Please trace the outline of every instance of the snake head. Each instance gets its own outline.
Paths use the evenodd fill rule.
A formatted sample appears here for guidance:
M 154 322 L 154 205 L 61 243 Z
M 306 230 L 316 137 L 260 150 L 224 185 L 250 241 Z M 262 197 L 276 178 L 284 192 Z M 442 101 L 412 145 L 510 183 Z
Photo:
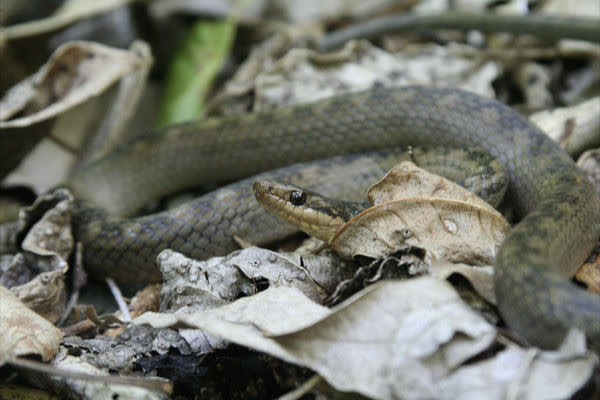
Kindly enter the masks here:
M 253 187 L 255 198 L 261 206 L 279 218 L 297 227 L 308 234 L 316 238 L 327 242 L 349 219 L 365 208 L 365 203 L 347 202 L 328 198 L 317 193 L 292 184 L 260 178 L 254 181 Z

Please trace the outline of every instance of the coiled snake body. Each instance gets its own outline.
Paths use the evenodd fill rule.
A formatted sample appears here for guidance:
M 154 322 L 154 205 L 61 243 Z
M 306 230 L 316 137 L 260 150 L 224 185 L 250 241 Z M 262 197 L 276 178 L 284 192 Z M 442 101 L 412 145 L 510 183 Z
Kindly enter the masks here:
M 502 162 L 509 175 L 509 195 L 522 219 L 505 240 L 496 259 L 495 286 L 501 314 L 510 327 L 530 342 L 543 347 L 557 347 L 569 327 L 576 326 L 584 330 L 593 348 L 600 349 L 600 298 L 576 287 L 567 280 L 590 253 L 600 234 L 600 201 L 591 184 L 563 151 L 527 120 L 499 102 L 454 89 L 409 87 L 396 89 L 377 89 L 269 112 L 188 124 L 167 128 L 157 135 L 134 142 L 76 174 L 68 184 L 78 198 L 87 198 L 106 208 L 116 204 L 123 211 L 134 209 L 149 196 L 155 197 L 189 185 L 215 180 L 231 180 L 301 161 L 325 158 L 333 155 L 385 150 L 402 145 L 437 144 L 481 148 Z M 177 209 L 136 219 L 120 220 L 92 210 L 82 210 L 79 235 L 85 246 L 85 266 L 96 277 L 112 276 L 123 282 L 160 280 L 154 261 L 159 251 L 168 247 L 194 257 L 203 258 L 226 253 L 236 248 L 232 236 L 236 234 L 256 244 L 264 243 L 292 230 L 261 210 L 252 196 L 252 180 L 246 180 L 215 191 Z M 363 156 L 331 160 L 319 165 L 293 166 L 275 173 L 277 179 L 284 179 L 335 198 L 360 199 L 364 194 L 360 192 L 390 165 L 389 155 L 368 154 Z

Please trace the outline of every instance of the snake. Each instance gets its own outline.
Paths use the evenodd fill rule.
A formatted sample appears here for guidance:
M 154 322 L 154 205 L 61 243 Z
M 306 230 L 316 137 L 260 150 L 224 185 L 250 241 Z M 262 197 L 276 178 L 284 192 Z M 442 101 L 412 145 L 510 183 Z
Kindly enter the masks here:
M 282 220 L 290 223 L 309 235 L 328 244 L 334 237 L 351 219 L 372 206 L 369 201 L 352 201 L 330 198 L 314 191 L 288 182 L 275 181 L 267 178 L 257 178 L 253 184 L 253 192 L 258 203 L 268 211 Z M 477 195 L 489 204 L 495 207 L 499 206 L 503 198 L 508 182 L 508 177 L 501 163 L 476 149 L 455 149 L 436 146 L 416 148 L 409 147 L 407 153 L 413 163 L 426 170 L 439 172 L 439 175 L 452 179 L 461 186 Z M 397 159 L 401 158 L 400 152 Z
M 443 145 L 468 149 L 476 147 L 489 154 L 503 165 L 509 180 L 507 194 L 519 220 L 506 237 L 496 257 L 494 281 L 499 310 L 505 322 L 523 341 L 545 348 L 556 348 L 572 326 L 584 331 L 592 349 L 600 350 L 600 298 L 574 285 L 568 280 L 591 252 L 600 235 L 600 201 L 593 186 L 568 155 L 537 127 L 511 108 L 497 101 L 454 88 L 413 87 L 387 88 L 376 86 L 368 90 L 270 111 L 196 121 L 168 127 L 123 146 L 79 171 L 65 184 L 83 204 L 95 204 L 94 208 L 83 205 L 77 220 L 77 236 L 84 246 L 84 265 L 94 278 L 112 277 L 123 283 L 156 281 L 162 279 L 154 261 L 161 250 L 169 248 L 197 259 L 226 254 L 238 247 L 234 235 L 256 245 L 264 245 L 298 229 L 268 214 L 254 199 L 252 187 L 256 177 L 288 181 L 335 198 L 360 201 L 368 187 L 398 160 L 394 149 L 404 146 Z M 174 209 L 135 218 L 118 217 L 138 208 L 146 201 L 189 186 L 215 181 L 231 183 Z

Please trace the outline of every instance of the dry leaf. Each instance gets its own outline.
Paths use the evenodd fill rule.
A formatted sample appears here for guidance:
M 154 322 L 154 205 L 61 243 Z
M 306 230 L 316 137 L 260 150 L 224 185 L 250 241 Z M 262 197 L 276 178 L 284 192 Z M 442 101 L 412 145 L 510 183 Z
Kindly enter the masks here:
M 580 389 L 593 372 L 597 359 L 592 353 L 584 353 L 582 346 L 566 346 L 561 353 L 524 350 L 511 346 L 506 350 L 481 361 L 467 362 L 488 348 L 496 336 L 495 329 L 466 306 L 447 283 L 427 277 L 401 282 L 385 282 L 372 286 L 331 310 L 313 303 L 294 288 L 272 288 L 220 308 L 192 314 L 167 314 L 147 313 L 134 320 L 135 324 L 148 324 L 156 328 L 179 327 L 203 329 L 222 338 L 315 370 L 337 390 L 358 392 L 368 397 L 382 399 L 413 398 L 477 398 L 504 399 L 511 393 L 526 393 L 528 398 L 544 398 L 554 393 L 571 394 Z M 542 384 L 541 377 L 569 375 L 569 379 L 554 379 Z
M 431 261 L 426 258 L 425 250 L 414 248 L 402 248 L 395 253 L 382 259 L 374 260 L 366 265 L 360 266 L 356 269 L 354 275 L 339 282 L 334 291 L 327 300 L 327 305 L 335 305 L 345 300 L 362 289 L 381 280 L 388 279 L 405 279 L 431 272 L 430 267 Z
M 255 293 L 256 290 L 252 282 L 245 278 L 235 266 L 225 263 L 223 257 L 214 257 L 204 261 L 197 261 L 168 249 L 161 252 L 157 257 L 157 263 L 163 277 L 163 285 L 161 291 L 160 308 L 161 312 L 170 311 L 180 311 L 189 312 L 214 308 L 228 303 L 239 297 Z
M 0 360 L 3 364 L 5 360 L 24 355 L 39 355 L 43 361 L 47 361 L 53 358 L 57 351 L 61 340 L 63 336 L 62 332 L 52 324 L 42 317 L 29 309 L 12 293 L 7 289 L 0 285 Z
M 64 281 L 64 276 L 68 269 L 68 265 L 66 261 L 72 252 L 74 242 L 71 230 L 71 215 L 74 205 L 73 199 L 67 191 L 57 190 L 56 192 L 36 199 L 33 205 L 22 209 L 17 223 L 19 230 L 33 224 L 21 244 L 23 252 L 14 257 L 6 272 L 1 278 L 1 282 L 12 287 L 11 291 L 31 309 L 52 322 L 57 321 L 64 312 L 66 304 L 66 295 Z M 30 275 L 44 271 L 34 278 Z
M 449 399 L 549 399 L 565 399 L 570 398 L 589 381 L 593 373 L 594 366 L 597 362 L 592 355 L 583 356 L 577 355 L 558 357 L 551 352 L 541 352 L 534 350 L 520 348 L 516 346 L 510 346 L 491 358 L 460 368 L 457 372 L 442 380 L 438 386 L 439 390 L 443 395 L 434 397 Z
M 432 384 L 435 376 L 447 374 L 466 360 L 488 347 L 495 337 L 495 330 L 467 307 L 447 284 L 427 277 L 403 282 L 388 282 L 370 287 L 333 310 L 324 309 L 311 302 L 294 289 L 273 288 L 207 313 L 166 315 L 148 313 L 137 319 L 134 323 L 149 323 L 156 327 L 175 326 L 189 326 L 204 329 L 223 338 L 314 369 L 339 390 L 355 391 L 377 398 L 390 398 L 394 393 L 399 396 L 415 389 L 414 379 L 420 380 L 419 391 Z
M 67 199 L 59 201 L 54 207 L 45 212 L 41 219 L 30 229 L 22 243 L 23 250 L 40 256 L 49 257 L 56 257 L 60 259 L 56 263 L 66 267 L 66 261 L 73 250 L 74 242 L 73 236 L 71 230 L 71 216 L 74 211 L 74 200 L 69 194 Z
M 325 296 L 320 288 L 312 279 L 305 269 L 291 260 L 272 251 L 252 247 L 247 249 L 234 252 L 224 257 L 214 257 L 204 261 L 197 261 L 188 258 L 179 253 L 168 250 L 161 252 L 157 258 L 159 266 L 163 274 L 164 282 L 161 294 L 161 310 L 182 311 L 188 312 L 217 307 L 228 303 L 239 297 L 257 293 L 256 282 L 266 279 L 271 287 L 283 286 L 296 287 L 314 301 L 321 301 Z
M 374 258 L 383 258 L 402 248 L 415 247 L 425 249 L 434 259 L 475 264 L 491 264 L 500 245 L 510 227 L 499 212 L 490 205 L 466 189 L 447 179 L 430 173 L 418 167 L 411 162 L 406 161 L 398 164 L 380 181 L 371 186 L 368 197 L 373 207 L 362 212 L 346 223 L 330 241 L 330 245 L 344 258 L 353 258 L 359 255 Z M 504 191 L 498 194 L 498 201 L 503 197 Z M 501 173 L 496 179 L 503 179 Z M 472 179 L 482 178 L 476 175 Z
M 320 302 L 325 296 L 323 292 L 312 278 L 307 270 L 299 264 L 294 263 L 288 258 L 272 251 L 254 247 L 252 247 L 241 251 L 234 256 L 227 258 L 227 262 L 235 266 L 248 278 L 254 281 L 262 279 L 267 279 L 269 283 L 269 287 L 294 287 L 298 289 L 306 296 L 313 301 Z
M 100 94 L 122 77 L 146 65 L 147 61 L 133 52 L 112 48 L 91 42 L 75 41 L 60 46 L 53 54 L 47 63 L 34 74 L 10 89 L 0 101 L 0 155 L 5 161 L 0 172 L 0 178 L 4 176 L 18 165 L 24 156 L 45 136 L 50 132 L 55 117 L 60 115 L 91 98 Z M 54 160 L 50 169 L 58 173 L 64 173 L 64 165 L 74 161 L 66 153 L 59 160 Z M 80 124 L 90 123 L 86 120 Z M 69 131 L 78 129 L 69 128 Z M 39 179 L 33 178 L 38 183 Z
M 480 62 L 456 55 L 447 47 L 435 45 L 410 46 L 397 53 L 389 53 L 364 41 L 349 41 L 338 53 L 320 54 L 312 50 L 301 48 L 294 48 L 257 76 L 255 82 L 255 110 L 272 109 L 286 105 L 305 103 L 353 91 L 364 90 L 378 84 L 385 86 L 429 85 L 452 86 L 480 94 L 487 97 L 493 97 L 494 91 L 490 82 L 498 76 L 500 71 L 499 64 L 493 61 Z
M 123 76 L 134 71 L 143 65 L 141 58 L 132 52 L 113 48 L 92 42 L 75 41 L 65 44 L 59 47 L 44 66 L 37 73 L 10 89 L 0 103 L 0 128 L 23 127 L 51 118 L 88 99 L 99 94 Z M 18 114 L 20 118 L 8 120 Z
M 307 270 L 310 276 L 320 287 L 324 288 L 327 292 L 332 293 L 336 290 L 336 286 L 342 281 L 351 278 L 357 269 L 354 263 L 343 260 L 333 251 L 329 249 L 325 249 L 318 254 L 298 254 L 298 249 L 293 253 L 284 253 L 283 256 L 292 261 L 295 265 L 300 265 Z M 309 238 L 307 241 L 312 242 Z
M 570 107 L 558 108 L 536 112 L 530 116 L 530 120 L 540 127 L 543 131 L 569 153 L 573 156 L 577 157 L 585 150 L 600 145 L 600 107 L 600 97 L 597 96 Z
M 267 289 L 252 296 L 243 297 L 231 303 L 221 307 L 196 313 L 156 313 L 148 312 L 133 320 L 134 325 L 150 325 L 155 328 L 165 328 L 194 327 L 203 330 L 202 321 L 227 320 L 240 325 L 239 329 L 245 332 L 243 325 L 247 328 L 252 326 L 251 331 L 259 331 L 266 334 L 273 334 L 293 331 L 304 327 L 329 314 L 329 309 L 311 301 L 296 288 L 279 287 Z M 196 319 L 198 323 L 192 323 L 187 319 Z
M 496 303 L 496 298 L 494 290 L 493 280 L 494 270 L 492 266 L 476 266 L 476 267 L 469 265 L 438 260 L 431 263 L 431 271 L 433 276 L 439 279 L 446 279 L 456 273 L 467 279 L 476 292 L 484 298 L 488 302 L 495 305 Z
M 16 286 L 10 289 L 19 299 L 25 305 L 33 311 L 53 323 L 57 321 L 61 317 L 65 310 L 66 304 L 66 295 L 64 279 L 65 271 L 59 270 L 42 273 L 24 285 Z
M 470 191 L 450 180 L 418 167 L 413 163 L 408 161 L 403 161 L 392 168 L 382 179 L 371 186 L 368 195 L 369 202 L 374 206 L 392 201 L 418 197 L 448 199 L 468 203 L 480 207 L 488 209 L 494 213 L 500 215 L 491 205 Z M 460 149 L 448 149 L 447 151 L 464 152 Z M 504 170 L 499 162 L 495 162 L 497 168 Z M 503 197 L 504 191 L 498 194 L 499 200 Z M 464 154 L 456 156 L 464 159 Z M 495 179 L 502 179 L 501 176 Z
M 508 224 L 497 212 L 466 203 L 443 199 L 412 198 L 404 200 L 389 202 L 366 210 L 354 217 L 339 230 L 329 243 L 342 257 L 351 258 L 360 255 L 372 258 L 382 258 L 402 247 L 409 246 L 422 248 L 431 253 L 434 259 L 481 265 L 492 264 L 497 251 L 510 228 Z

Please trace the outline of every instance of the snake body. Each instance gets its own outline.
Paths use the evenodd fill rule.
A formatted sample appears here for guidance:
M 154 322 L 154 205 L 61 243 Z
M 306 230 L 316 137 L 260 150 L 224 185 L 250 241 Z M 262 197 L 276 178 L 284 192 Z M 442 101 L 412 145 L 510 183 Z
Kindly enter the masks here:
M 152 197 L 195 183 L 234 179 L 301 161 L 330 157 L 334 154 L 346 154 L 394 148 L 401 145 L 442 144 L 468 148 L 479 147 L 501 161 L 509 175 L 509 193 L 519 215 L 524 217 L 513 229 L 502 245 L 495 263 L 495 287 L 500 312 L 510 327 L 529 342 L 545 348 L 558 346 L 571 325 L 584 330 L 593 348 L 600 349 L 600 298 L 576 287 L 567 280 L 590 253 L 600 234 L 600 201 L 591 184 L 562 150 L 527 120 L 499 102 L 455 89 L 409 87 L 394 89 L 379 88 L 300 106 L 224 119 L 214 119 L 167 128 L 156 135 L 133 142 L 75 175 L 68 185 L 80 199 L 86 197 L 105 207 L 116 202 L 124 211 L 137 207 L 147 194 Z M 236 234 L 254 243 L 262 244 L 290 230 L 261 209 L 252 198 L 252 179 L 228 186 L 172 211 L 126 220 L 108 217 L 102 212 L 83 209 L 80 220 L 79 238 L 83 241 L 85 266 L 96 277 L 112 276 L 123 282 L 155 280 L 160 278 L 154 263 L 157 253 L 167 247 L 200 258 L 223 254 L 235 248 L 231 235 Z M 291 166 L 275 173 L 275 178 L 287 180 L 335 198 L 360 199 L 364 194 L 349 196 L 348 183 L 360 190 L 389 164 L 388 156 L 368 155 L 338 159 L 318 165 Z M 134 198 L 130 204 L 113 198 Z

